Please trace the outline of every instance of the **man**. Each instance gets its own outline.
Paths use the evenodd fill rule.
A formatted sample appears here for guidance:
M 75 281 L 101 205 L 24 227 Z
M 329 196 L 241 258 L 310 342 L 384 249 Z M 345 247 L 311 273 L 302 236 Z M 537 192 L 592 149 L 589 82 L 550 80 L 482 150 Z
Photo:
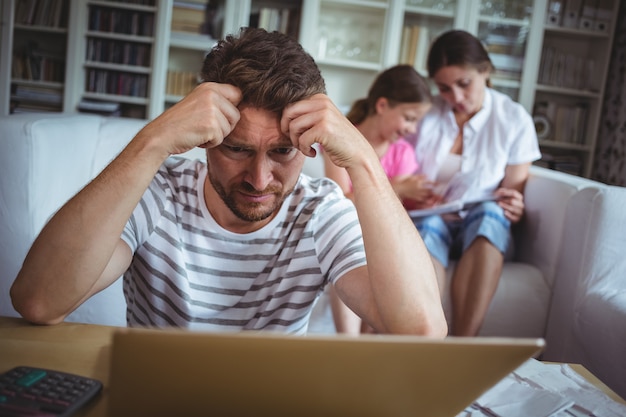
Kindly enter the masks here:
M 75 308 L 123 274 L 128 325 L 177 326 L 193 329 L 218 330 L 264 329 L 304 334 L 314 302 L 328 282 L 335 286 L 342 300 L 378 332 L 444 336 L 447 330 L 431 260 L 419 236 L 392 189 L 370 145 L 325 95 L 324 83 L 316 64 L 301 46 L 284 35 L 257 29 L 243 29 L 238 37 L 228 36 L 207 55 L 202 71 L 203 83 L 177 104 L 143 128 L 113 162 L 50 220 L 34 243 L 11 290 L 14 307 L 29 321 L 46 324 L 60 323 Z M 306 156 L 313 156 L 315 143 L 322 145 L 334 163 L 347 169 L 354 187 L 355 205 L 344 198 L 339 187 L 325 179 L 312 179 L 300 174 Z M 169 158 L 198 146 L 206 148 L 207 163 Z

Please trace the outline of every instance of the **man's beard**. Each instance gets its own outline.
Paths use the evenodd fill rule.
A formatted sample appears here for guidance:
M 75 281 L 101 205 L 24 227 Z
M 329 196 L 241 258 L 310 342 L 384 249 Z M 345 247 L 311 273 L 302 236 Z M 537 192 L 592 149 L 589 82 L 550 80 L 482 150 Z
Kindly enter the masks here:
M 260 192 L 254 189 L 249 183 L 243 182 L 232 188 L 229 193 L 209 172 L 209 180 L 215 190 L 228 208 L 241 220 L 252 222 L 256 222 L 264 220 L 273 215 L 279 210 L 286 197 L 293 192 L 293 188 L 282 194 L 282 189 L 275 187 L 269 187 Z M 254 195 L 266 195 L 269 193 L 275 195 L 274 203 L 271 207 L 265 208 L 261 203 L 251 203 L 241 206 L 234 197 L 239 190 L 245 194 Z

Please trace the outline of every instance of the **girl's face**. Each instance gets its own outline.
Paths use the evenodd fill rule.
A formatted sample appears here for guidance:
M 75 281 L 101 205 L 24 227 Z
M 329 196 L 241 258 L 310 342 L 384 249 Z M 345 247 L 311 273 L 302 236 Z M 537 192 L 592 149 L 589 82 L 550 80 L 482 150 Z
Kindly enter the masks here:
M 417 124 L 429 110 L 432 104 L 428 103 L 400 103 L 393 105 L 385 98 L 380 98 L 377 103 L 377 112 L 381 119 L 380 130 L 381 128 L 381 134 L 387 141 L 394 142 L 400 138 L 416 132 Z
M 471 116 L 478 112 L 482 106 L 486 87 L 486 83 L 489 76 L 489 71 L 480 72 L 473 67 L 447 66 L 438 70 L 435 74 L 433 78 L 439 90 L 440 94 L 453 108 L 455 113 L 467 115 Z

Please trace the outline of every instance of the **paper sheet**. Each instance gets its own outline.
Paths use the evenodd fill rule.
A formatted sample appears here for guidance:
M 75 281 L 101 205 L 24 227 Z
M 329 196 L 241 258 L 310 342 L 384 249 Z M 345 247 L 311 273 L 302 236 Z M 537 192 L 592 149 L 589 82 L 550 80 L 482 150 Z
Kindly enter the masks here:
M 532 358 L 525 363 L 480 397 L 470 406 L 465 409 L 458 417 L 529 417 L 621 417 L 626 416 L 626 405 L 614 401 L 603 392 L 586 380 L 566 364 L 545 364 Z

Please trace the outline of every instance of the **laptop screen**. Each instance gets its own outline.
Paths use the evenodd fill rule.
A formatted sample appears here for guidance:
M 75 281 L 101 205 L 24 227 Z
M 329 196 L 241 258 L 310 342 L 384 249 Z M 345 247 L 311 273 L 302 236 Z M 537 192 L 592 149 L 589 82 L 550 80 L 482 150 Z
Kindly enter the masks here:
M 174 330 L 123 329 L 114 334 L 111 363 L 109 415 L 119 417 L 144 415 L 157 416 L 253 416 L 270 415 L 274 417 L 315 416 L 454 416 L 518 366 L 541 351 L 544 343 L 542 339 L 476 338 L 448 338 L 440 340 L 414 336 L 367 335 L 354 337 L 340 335 L 324 336 L 293 336 L 268 333 L 202 333 Z

